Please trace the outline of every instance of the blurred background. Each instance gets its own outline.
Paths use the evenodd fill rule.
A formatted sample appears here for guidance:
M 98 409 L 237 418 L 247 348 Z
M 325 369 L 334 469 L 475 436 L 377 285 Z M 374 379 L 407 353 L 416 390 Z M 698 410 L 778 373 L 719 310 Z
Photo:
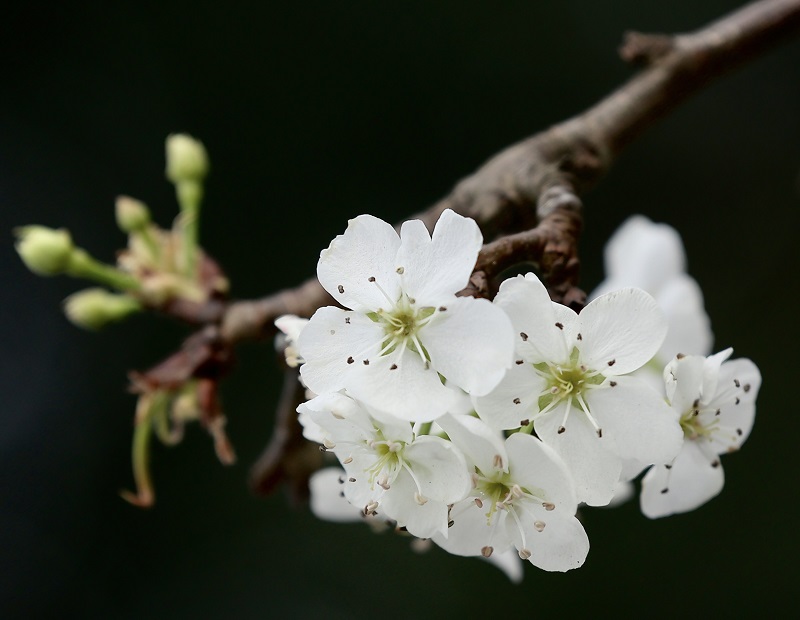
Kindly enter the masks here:
M 615 56 L 623 31 L 670 32 L 694 30 L 742 3 L 722 0 L 655 2 L 621 0 L 374 2 L 139 2 L 18 4 L 0 22 L 0 263 L 4 293 L 0 311 L 0 568 L 0 616 L 158 618 L 352 617 L 369 613 L 391 618 L 476 616 L 496 608 L 498 612 L 640 615 L 755 615 L 780 610 L 794 590 L 800 541 L 794 521 L 798 503 L 793 429 L 795 369 L 784 367 L 795 352 L 800 186 L 800 40 L 781 47 L 714 84 L 639 139 L 586 201 L 582 286 L 590 291 L 603 277 L 602 244 L 627 215 L 640 212 L 678 228 L 686 244 L 690 271 L 704 290 L 718 350 L 730 346 L 759 365 L 764 377 L 755 428 L 743 451 L 722 460 L 728 481 L 722 495 L 694 513 L 656 521 L 643 518 L 636 503 L 583 514 L 592 549 L 582 570 L 551 575 L 528 566 L 523 586 L 512 586 L 501 572 L 479 560 L 451 557 L 437 549 L 417 556 L 402 537 L 373 535 L 363 524 L 331 525 L 290 506 L 284 493 L 257 499 L 246 488 L 247 471 L 268 438 L 280 382 L 270 343 L 244 345 L 223 395 L 239 463 L 226 469 L 216 461 L 209 436 L 194 425 L 179 448 L 154 447 L 153 463 L 158 505 L 145 512 L 121 501 L 118 490 L 132 487 L 129 456 L 135 398 L 126 393 L 126 371 L 148 367 L 173 350 L 187 333 L 184 327 L 146 315 L 96 334 L 73 328 L 59 311 L 62 299 L 83 285 L 65 278 L 44 279 L 27 272 L 13 250 L 11 228 L 32 223 L 69 228 L 77 243 L 108 261 L 125 241 L 114 225 L 114 197 L 124 193 L 145 201 L 165 226 L 177 213 L 172 186 L 164 179 L 163 141 L 169 132 L 188 132 L 205 141 L 212 162 L 202 223 L 202 243 L 229 273 L 235 297 L 257 297 L 313 275 L 318 253 L 357 214 L 368 212 L 394 222 L 432 203 L 497 150 L 586 108 L 633 73 Z

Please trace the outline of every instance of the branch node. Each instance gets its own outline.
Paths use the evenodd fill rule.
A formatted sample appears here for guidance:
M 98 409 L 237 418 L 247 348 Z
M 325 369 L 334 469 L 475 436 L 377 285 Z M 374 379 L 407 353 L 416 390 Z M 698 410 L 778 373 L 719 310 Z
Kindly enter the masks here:
M 673 36 L 658 34 L 646 34 L 628 30 L 623 37 L 623 41 L 618 50 L 620 56 L 624 62 L 631 64 L 642 66 L 652 65 L 672 51 L 675 45 Z

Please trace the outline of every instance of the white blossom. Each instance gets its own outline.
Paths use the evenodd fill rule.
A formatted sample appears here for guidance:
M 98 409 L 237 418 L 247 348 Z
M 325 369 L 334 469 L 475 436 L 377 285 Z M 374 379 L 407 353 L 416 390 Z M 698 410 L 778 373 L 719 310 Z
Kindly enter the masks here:
M 504 441 L 482 421 L 473 417 L 447 415 L 439 421 L 450 437 L 463 451 L 474 469 L 472 490 L 467 498 L 452 506 L 447 536 L 435 535 L 433 541 L 455 555 L 492 557 L 496 553 L 503 553 L 515 547 L 519 556 L 540 568 L 550 571 L 565 571 L 582 566 L 589 549 L 588 538 L 581 524 L 575 517 L 577 502 L 568 470 L 553 450 L 534 437 L 524 433 L 514 433 Z
M 666 329 L 666 324 L 652 297 L 640 289 L 624 289 L 601 296 L 587 305 L 579 315 L 567 307 L 551 302 L 546 290 L 535 275 L 529 274 L 504 281 L 494 302 L 510 316 L 517 338 L 516 361 L 497 388 L 487 396 L 475 399 L 477 413 L 496 429 L 513 429 L 533 423 L 537 435 L 563 458 L 575 480 L 578 500 L 591 505 L 604 505 L 610 501 L 619 482 L 624 459 L 648 464 L 670 462 L 680 450 L 682 433 L 676 418 L 659 394 L 642 381 L 627 375 L 649 361 L 661 345 Z
M 642 480 L 641 509 L 647 517 L 656 518 L 691 511 L 715 497 L 724 487 L 724 475 L 719 456 L 738 450 L 751 431 L 755 414 L 755 401 L 760 387 L 761 377 L 757 367 L 748 359 L 727 360 L 733 351 L 729 348 L 712 356 L 677 356 L 664 371 L 667 395 L 673 409 L 680 418 L 680 424 L 684 434 L 684 443 L 681 451 L 672 463 L 655 466 L 648 471 Z
M 345 394 L 329 393 L 315 398 L 299 407 L 301 423 L 314 422 L 314 433 L 321 433 L 323 446 L 336 455 L 345 470 L 344 495 L 350 503 L 362 509 L 366 517 L 377 513 L 395 521 L 415 536 L 426 538 L 438 533 L 447 534 L 448 506 L 466 496 L 470 485 L 470 477 L 463 454 L 452 443 L 436 436 L 416 435 L 410 423 L 402 421 L 377 420 L 358 402 Z
M 612 291 L 627 287 L 641 288 L 652 295 L 665 315 L 669 326 L 666 337 L 655 357 L 655 363 L 659 376 L 663 367 L 678 353 L 705 355 L 710 354 L 713 338 L 709 318 L 705 310 L 702 292 L 696 281 L 686 273 L 686 256 L 680 236 L 674 228 L 662 223 L 654 223 L 641 214 L 629 218 L 622 224 L 607 242 L 604 253 L 606 278 L 590 295 L 590 300 Z
M 448 411 L 458 398 L 457 387 L 473 395 L 484 395 L 498 384 L 512 360 L 513 335 L 506 315 L 487 300 L 454 296 L 467 284 L 483 240 L 475 222 L 446 209 L 441 216 L 431 237 L 420 220 L 404 222 L 399 236 L 388 223 L 366 214 L 351 220 L 345 233 L 337 238 L 321 253 L 317 275 L 322 286 L 345 308 L 325 307 L 316 312 L 298 339 L 297 348 L 305 362 L 300 370 L 307 387 L 319 394 L 344 390 L 370 407 L 409 421 L 430 421 Z

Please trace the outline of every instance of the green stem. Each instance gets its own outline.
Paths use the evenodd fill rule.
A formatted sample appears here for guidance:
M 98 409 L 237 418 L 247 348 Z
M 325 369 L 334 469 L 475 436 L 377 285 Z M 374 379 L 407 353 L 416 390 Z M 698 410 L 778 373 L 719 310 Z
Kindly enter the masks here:
M 203 196 L 203 189 L 202 184 L 194 181 L 183 181 L 176 184 L 176 194 L 181 212 L 178 222 L 182 240 L 183 260 L 185 273 L 192 281 L 196 280 L 197 272 L 197 258 L 199 243 L 199 221 L 200 207 Z
M 98 261 L 82 249 L 77 248 L 72 251 L 66 271 L 67 275 L 91 280 L 122 291 L 134 291 L 139 289 L 140 285 L 136 278 L 112 266 Z

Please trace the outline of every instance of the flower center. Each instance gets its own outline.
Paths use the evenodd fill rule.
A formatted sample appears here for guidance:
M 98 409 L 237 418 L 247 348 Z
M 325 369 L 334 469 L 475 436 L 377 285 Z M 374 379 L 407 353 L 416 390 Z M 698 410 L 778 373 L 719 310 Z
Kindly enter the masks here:
M 401 352 L 407 348 L 419 355 L 426 364 L 430 364 L 430 356 L 419 339 L 419 332 L 424 327 L 438 314 L 439 310 L 431 307 L 414 308 L 414 300 L 410 299 L 406 294 L 402 294 L 400 298 L 389 311 L 380 309 L 367 315 L 373 321 L 379 323 L 383 327 L 385 336 L 381 344 L 381 356 L 390 354 L 399 349 Z
M 614 387 L 614 382 L 605 383 L 606 378 L 600 371 L 591 369 L 581 363 L 578 349 L 574 348 L 568 361 L 563 364 L 555 364 L 544 362 L 534 364 L 534 368 L 539 376 L 545 380 L 545 388 L 539 396 L 538 402 L 539 412 L 536 416 L 544 415 L 563 402 L 566 404 L 563 421 L 557 432 L 562 433 L 566 431 L 566 423 L 574 403 L 582 410 L 595 429 L 599 437 L 602 437 L 602 431 L 593 417 L 585 400 L 585 393 L 590 390 L 602 387 Z

